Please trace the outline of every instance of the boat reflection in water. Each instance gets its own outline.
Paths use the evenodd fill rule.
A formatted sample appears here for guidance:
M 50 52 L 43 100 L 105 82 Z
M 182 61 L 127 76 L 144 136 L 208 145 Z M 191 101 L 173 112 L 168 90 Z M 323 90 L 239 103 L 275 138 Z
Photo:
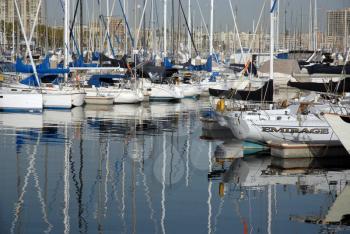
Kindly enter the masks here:
M 199 119 L 200 112 L 208 104 L 200 100 L 188 100 L 175 104 L 163 103 L 111 106 L 106 107 L 89 105 L 67 111 L 55 110 L 45 110 L 39 114 L 20 113 L 16 114 L 0 113 L 0 184 L 2 191 L 0 195 L 0 233 L 102 233 L 106 232 L 129 233 L 221 233 L 234 230 L 238 232 L 248 231 L 252 233 L 278 232 L 295 233 L 295 229 L 301 232 L 319 232 L 329 227 L 324 225 L 309 225 L 299 220 L 318 220 L 314 223 L 343 223 L 347 207 L 343 204 L 348 197 L 346 183 L 350 175 L 347 170 L 335 171 L 328 169 L 309 169 L 287 170 L 280 167 L 296 164 L 275 162 L 268 156 L 245 155 L 246 151 L 241 142 L 230 140 L 201 139 L 202 125 Z M 347 230 L 342 226 L 336 226 L 342 230 Z
M 229 199 L 233 198 L 237 204 L 237 212 L 241 216 L 246 229 L 253 232 L 258 228 L 263 230 L 268 233 L 278 232 L 280 225 L 278 221 L 286 215 L 291 222 L 286 224 L 286 228 L 300 225 L 297 223 L 314 224 L 318 224 L 321 230 L 325 231 L 348 230 L 350 211 L 350 191 L 348 183 L 350 179 L 350 158 L 318 159 L 281 159 L 268 157 L 265 155 L 251 155 L 232 159 L 228 159 L 225 161 L 216 159 L 216 163 L 212 168 L 211 172 L 208 176 L 209 180 L 218 181 L 219 186 L 218 195 L 224 199 Z M 260 224 L 256 220 L 261 218 L 261 212 L 265 214 L 265 224 Z M 245 208 L 248 210 L 241 210 Z

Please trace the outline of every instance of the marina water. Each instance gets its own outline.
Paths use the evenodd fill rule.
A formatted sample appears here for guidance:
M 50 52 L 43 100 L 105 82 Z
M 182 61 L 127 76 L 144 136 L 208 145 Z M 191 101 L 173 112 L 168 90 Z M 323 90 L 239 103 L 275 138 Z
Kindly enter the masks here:
M 336 226 L 320 224 L 330 212 L 338 195 L 347 187 L 350 171 L 345 169 L 328 169 L 321 166 L 316 169 L 282 170 L 274 165 L 274 160 L 269 155 L 252 153 L 243 157 L 243 144 L 227 139 L 204 136 L 200 116 L 210 106 L 207 100 L 184 99 L 178 103 L 150 103 L 138 105 L 87 106 L 66 111 L 58 110 L 45 110 L 41 113 L 0 113 L 0 190 L 0 233 L 229 233 L 307 233 L 348 232 L 347 226 Z

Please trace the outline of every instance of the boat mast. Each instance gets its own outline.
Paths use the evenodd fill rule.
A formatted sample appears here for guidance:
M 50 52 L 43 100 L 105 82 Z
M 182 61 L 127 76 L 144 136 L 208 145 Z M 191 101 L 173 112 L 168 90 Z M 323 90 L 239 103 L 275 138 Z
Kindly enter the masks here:
M 124 44 L 125 50 L 125 55 L 128 54 L 128 43 L 127 28 L 126 20 L 127 12 L 127 1 L 125 0 L 123 2 L 125 15 L 124 32 L 125 40 Z
M 211 0 L 210 7 L 210 27 L 209 44 L 209 55 L 212 56 L 213 54 L 213 20 L 214 14 L 213 16 L 214 12 L 214 0 Z
M 84 50 L 83 44 L 84 40 L 83 25 L 83 0 L 80 0 L 80 52 L 83 57 L 83 48 Z
M 275 11 L 275 5 L 277 1 L 278 0 L 271 0 L 270 20 L 270 79 L 272 79 L 273 81 L 274 75 L 274 71 L 273 73 L 274 68 L 273 68 L 274 50 L 274 33 L 275 27 L 274 29 Z
M 310 0 L 309 9 L 309 50 L 311 50 L 312 46 L 312 25 L 313 23 L 312 20 L 313 22 L 312 18 L 313 20 L 312 15 L 312 0 Z
M 68 68 L 70 44 L 69 43 L 69 8 L 70 2 L 69 0 L 65 0 L 64 3 L 65 16 L 64 21 L 64 69 L 66 69 Z M 68 78 L 68 73 L 66 73 L 65 75 L 64 73 L 65 82 L 67 82 Z
M 277 6 L 276 21 L 276 47 L 277 50 L 280 49 L 280 40 L 279 38 L 280 36 L 279 31 L 280 19 L 279 15 L 280 17 L 280 4 L 281 3 L 277 2 Z
M 152 0 L 151 3 L 151 24 L 152 40 L 152 59 L 156 54 L 156 38 L 154 17 L 154 0 Z
M 2 32 L 3 40 L 3 48 L 5 52 L 6 48 L 6 16 L 5 3 L 3 3 L 3 10 L 4 8 L 3 15 L 3 34 Z
M 13 1 L 12 22 L 12 60 L 14 63 L 15 59 L 15 12 L 14 7 L 15 9 L 14 1 Z
M 192 28 L 191 25 L 191 0 L 188 0 L 188 23 L 190 30 L 189 28 L 188 35 L 188 39 L 187 44 L 188 44 L 187 48 L 188 46 L 189 58 L 193 57 L 191 55 L 192 50 L 191 37 Z
M 110 13 L 109 0 L 106 0 L 106 9 L 107 13 L 106 11 L 107 23 L 107 34 L 109 37 L 110 33 Z M 111 54 L 111 48 L 108 46 L 107 45 L 108 51 L 108 56 L 112 55 Z
M 164 58 L 168 57 L 167 56 L 167 34 L 166 36 L 167 30 L 167 0 L 164 0 L 164 20 L 163 31 L 164 43 L 163 41 L 164 45 L 163 45 L 164 47 L 163 49 L 164 53 Z
M 317 49 L 317 33 L 318 29 L 317 22 L 317 0 L 315 0 L 314 5 L 315 3 L 314 10 L 314 51 L 318 50 Z
M 346 8 L 344 11 L 344 28 L 345 26 L 344 31 L 344 52 L 348 51 L 347 50 L 348 44 L 348 25 L 347 21 L 348 15 L 348 11 Z

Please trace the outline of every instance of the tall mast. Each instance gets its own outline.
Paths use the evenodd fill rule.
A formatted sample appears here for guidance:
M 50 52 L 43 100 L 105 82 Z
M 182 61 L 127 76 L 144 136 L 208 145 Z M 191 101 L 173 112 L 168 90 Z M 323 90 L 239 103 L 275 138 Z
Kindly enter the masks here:
M 83 35 L 83 0 L 80 0 L 80 52 L 83 56 L 83 40 L 84 42 Z
M 213 20 L 214 14 L 213 16 L 214 12 L 214 0 L 211 0 L 210 9 L 210 27 L 209 44 L 209 55 L 213 55 Z
M 188 23 L 189 27 L 188 38 L 187 44 L 189 45 L 187 47 L 189 52 L 189 56 L 191 59 L 191 53 L 192 49 L 191 38 L 192 29 L 191 24 L 191 0 L 188 0 Z
M 70 45 L 69 42 L 69 6 L 70 4 L 69 0 L 65 0 L 64 3 L 65 14 L 64 23 L 64 68 L 66 69 L 68 68 L 69 58 Z M 68 79 L 68 75 L 67 73 L 63 76 L 65 76 L 65 81 L 69 80 Z
M 275 6 L 275 1 L 278 1 L 276 0 L 271 0 L 270 20 L 270 79 L 272 79 L 273 81 L 274 75 L 273 68 L 274 50 L 274 30 L 275 30 L 274 26 Z
M 156 47 L 156 43 L 155 36 L 156 38 L 154 23 L 154 0 L 152 0 L 151 3 L 151 24 L 152 40 L 152 55 L 155 56 Z
M 280 19 L 279 14 L 280 16 L 280 2 L 277 2 L 277 6 L 276 21 L 276 48 L 277 50 L 280 49 L 280 42 L 279 38 L 280 34 L 279 31 Z
M 310 0 L 309 9 L 309 49 L 313 48 L 312 47 L 312 26 L 313 22 L 312 18 L 313 20 L 312 15 L 312 0 Z
M 344 12 L 344 28 L 345 26 L 344 33 L 344 52 L 346 52 L 348 45 L 348 25 L 347 21 L 348 15 L 348 9 L 345 9 Z
M 106 0 L 106 9 L 107 13 L 106 11 L 107 15 L 106 13 L 107 21 L 107 35 L 110 36 L 110 13 L 109 0 Z M 108 45 L 107 49 L 108 47 L 108 55 L 111 55 L 111 49 Z M 83 0 L 79 0 L 81 1 Z
M 128 31 L 126 22 L 127 12 L 127 2 L 128 1 L 124 0 L 123 4 L 125 15 L 124 31 L 125 37 L 125 55 L 128 54 L 128 40 L 127 31 L 127 29 Z
M 164 57 L 167 57 L 167 34 L 166 36 L 167 32 L 167 0 L 164 0 L 164 22 L 163 29 L 164 29 L 163 33 L 164 39 L 164 46 L 163 44 L 164 48 Z
M 2 18 L 3 22 L 3 46 L 5 52 L 6 49 L 6 10 L 5 1 L 3 4 L 3 20 Z
M 315 0 L 314 13 L 314 49 L 316 52 L 317 48 L 317 33 L 318 29 L 317 22 L 317 0 Z
M 13 4 L 12 8 L 13 6 L 12 14 L 13 12 L 12 19 L 12 60 L 14 63 L 15 59 L 15 5 L 13 0 Z

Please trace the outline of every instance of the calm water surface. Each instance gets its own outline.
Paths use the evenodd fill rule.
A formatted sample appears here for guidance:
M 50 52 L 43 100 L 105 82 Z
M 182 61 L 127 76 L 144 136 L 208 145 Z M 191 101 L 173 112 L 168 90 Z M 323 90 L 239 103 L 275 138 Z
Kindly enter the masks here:
M 17 113 L 0 113 L 0 233 L 229 233 L 345 233 L 350 230 L 345 226 L 325 225 L 304 222 L 304 220 L 322 220 L 333 210 L 337 200 L 347 188 L 347 182 L 350 178 L 350 170 L 310 170 L 289 171 L 274 169 L 274 160 L 267 156 L 251 155 L 242 157 L 242 143 L 230 140 L 215 140 L 203 135 L 200 113 L 209 106 L 206 100 L 184 100 L 180 103 L 154 103 L 143 105 L 119 105 L 111 107 L 89 106 L 68 111 L 46 110 L 41 114 Z M 227 160 L 228 156 L 236 158 Z

